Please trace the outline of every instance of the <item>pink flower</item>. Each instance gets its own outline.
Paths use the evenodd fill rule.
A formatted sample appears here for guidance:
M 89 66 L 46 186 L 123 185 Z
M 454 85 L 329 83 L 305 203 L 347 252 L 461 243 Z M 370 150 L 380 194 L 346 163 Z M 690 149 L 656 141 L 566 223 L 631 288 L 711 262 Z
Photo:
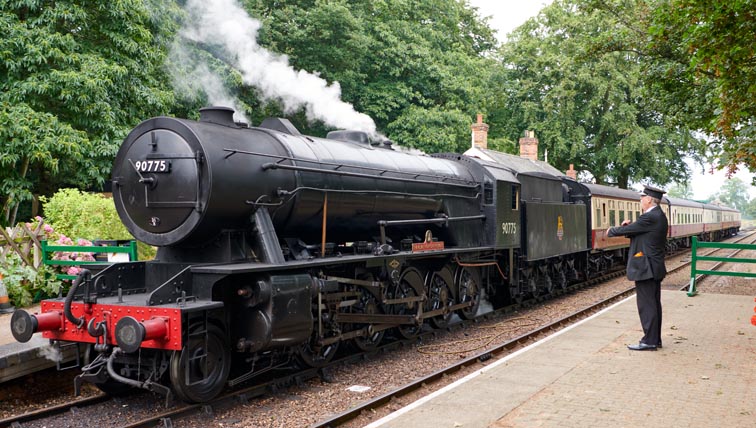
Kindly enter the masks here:
M 81 271 L 82 269 L 79 267 L 75 266 L 71 266 L 67 268 L 66 272 L 70 275 L 78 275 Z
M 54 230 L 51 225 L 46 224 L 43 227 L 43 231 L 44 229 L 45 233 L 50 233 L 54 232 Z

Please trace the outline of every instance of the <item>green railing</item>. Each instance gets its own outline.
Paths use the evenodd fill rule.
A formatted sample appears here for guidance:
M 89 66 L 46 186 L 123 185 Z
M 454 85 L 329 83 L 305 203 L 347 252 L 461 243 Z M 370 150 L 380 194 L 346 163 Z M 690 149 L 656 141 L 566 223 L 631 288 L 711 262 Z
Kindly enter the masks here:
M 108 260 L 95 260 L 91 261 L 77 260 L 54 260 L 50 258 L 53 253 L 84 253 L 107 254 L 128 254 L 128 261 L 137 261 L 138 257 L 136 241 L 105 241 L 117 244 L 104 246 L 103 245 L 85 246 L 59 245 L 49 245 L 46 240 L 41 241 L 43 262 L 45 265 L 58 266 L 81 266 L 89 264 L 97 264 L 108 263 Z M 57 274 L 56 278 L 71 280 L 75 279 L 77 275 Z
M 697 238 L 693 236 L 692 242 L 691 277 L 688 296 L 694 296 L 697 292 L 695 284 L 697 274 L 726 276 L 743 277 L 756 277 L 756 273 L 706 270 L 697 269 L 697 262 L 702 261 L 711 261 L 733 263 L 756 263 L 756 259 L 724 257 L 697 256 L 697 252 L 699 248 L 733 249 L 742 250 L 756 250 L 756 245 L 750 244 L 719 243 L 715 242 L 699 242 Z

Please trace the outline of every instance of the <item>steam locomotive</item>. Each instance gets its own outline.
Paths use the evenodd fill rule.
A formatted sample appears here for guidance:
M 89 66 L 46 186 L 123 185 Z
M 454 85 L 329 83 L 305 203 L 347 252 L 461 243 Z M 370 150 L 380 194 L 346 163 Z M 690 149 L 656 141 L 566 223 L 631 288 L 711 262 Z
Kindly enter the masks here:
M 576 182 L 546 163 L 498 153 L 493 161 L 458 154 L 414 155 L 394 150 L 390 142 L 375 142 L 359 131 L 333 131 L 324 139 L 303 135 L 286 119 L 268 118 L 257 128 L 234 122 L 232 109 L 202 108 L 199 122 L 161 116 L 141 123 L 126 138 L 117 155 L 112 174 L 114 202 L 124 224 L 137 239 L 159 248 L 155 260 L 112 264 L 97 272 L 82 271 L 65 297 L 42 301 L 40 314 L 16 311 L 10 323 L 15 339 L 25 342 L 37 331 L 57 344 L 76 342 L 86 346 L 86 363 L 75 382 L 77 395 L 85 380 L 112 394 L 135 386 L 193 402 L 209 401 L 224 389 L 294 362 L 315 367 L 328 363 L 342 343 L 367 351 L 378 346 L 386 334 L 407 338 L 416 337 L 425 322 L 440 329 L 456 314 L 466 320 L 476 315 L 484 293 L 496 306 L 566 288 L 570 283 L 621 265 L 629 242 L 602 236 L 607 225 L 638 215 L 637 193 Z M 664 200 L 677 246 L 693 235 L 709 238 L 738 232 L 739 216 L 735 210 L 700 205 L 701 218 L 693 201 Z M 679 209 L 687 214 L 685 228 L 675 220 Z

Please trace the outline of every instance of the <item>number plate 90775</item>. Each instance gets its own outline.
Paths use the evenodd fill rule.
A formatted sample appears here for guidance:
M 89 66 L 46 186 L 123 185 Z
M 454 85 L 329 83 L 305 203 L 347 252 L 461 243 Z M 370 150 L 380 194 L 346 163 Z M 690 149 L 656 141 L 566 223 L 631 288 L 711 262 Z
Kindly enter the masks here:
M 171 162 L 168 160 L 140 160 L 136 161 L 134 165 L 137 171 L 141 173 L 170 173 L 171 167 Z

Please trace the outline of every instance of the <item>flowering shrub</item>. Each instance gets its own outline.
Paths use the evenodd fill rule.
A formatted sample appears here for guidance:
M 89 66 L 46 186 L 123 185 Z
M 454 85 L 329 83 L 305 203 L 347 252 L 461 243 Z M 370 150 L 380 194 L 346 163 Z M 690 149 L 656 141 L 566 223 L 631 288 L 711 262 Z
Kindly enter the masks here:
M 93 246 L 92 242 L 88 240 L 80 238 L 75 241 L 61 233 L 56 232 L 52 226 L 44 223 L 43 227 L 44 237 L 48 242 L 53 241 L 54 245 L 67 246 Z M 94 253 L 86 252 L 55 252 L 50 259 L 61 261 L 73 261 L 77 262 L 86 261 L 95 261 Z M 78 266 L 55 266 L 56 271 L 69 275 L 77 275 L 83 269 Z M 37 215 L 32 223 L 27 223 L 27 227 L 36 229 L 39 223 L 43 222 L 43 218 Z
M 69 261 L 75 261 L 79 262 L 84 261 L 95 261 L 94 253 L 78 252 L 55 252 L 51 258 L 52 260 Z M 55 243 L 58 245 L 94 246 L 92 242 L 88 240 L 79 238 L 75 244 L 72 239 L 61 234 Z M 77 275 L 83 269 L 78 266 L 58 266 L 65 273 L 69 275 Z

